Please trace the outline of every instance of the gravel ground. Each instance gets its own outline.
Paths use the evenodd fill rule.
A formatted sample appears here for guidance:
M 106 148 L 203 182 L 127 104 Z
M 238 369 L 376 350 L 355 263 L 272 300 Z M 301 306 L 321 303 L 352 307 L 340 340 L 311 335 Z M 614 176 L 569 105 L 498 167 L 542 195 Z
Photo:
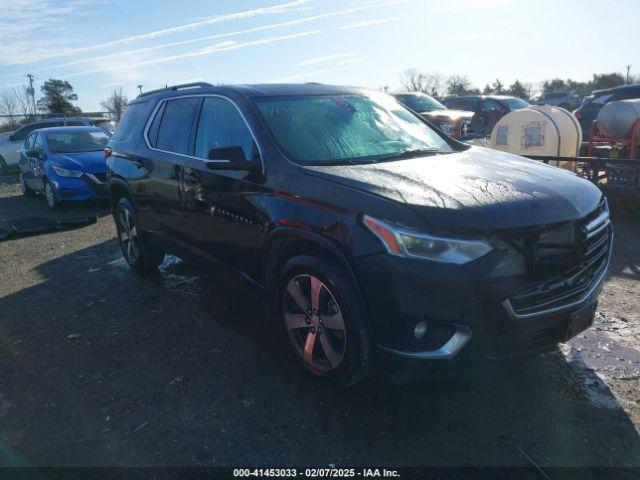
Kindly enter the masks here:
M 130 466 L 246 465 L 436 465 L 529 466 L 517 446 L 542 466 L 640 466 L 640 221 L 637 208 L 614 204 L 615 256 L 593 328 L 553 352 L 507 372 L 493 372 L 480 377 L 443 380 L 404 380 L 382 375 L 344 392 L 317 386 L 281 349 L 262 293 L 219 268 L 188 265 L 168 256 L 159 272 L 142 278 L 132 273 L 120 257 L 113 222 L 102 207 L 95 223 L 75 229 L 9 238 L 0 243 L 0 465 Z M 0 221 L 29 217 L 51 217 L 42 198 L 22 199 L 15 176 L 0 177 Z M 75 211 L 63 210 L 56 217 L 77 216 Z

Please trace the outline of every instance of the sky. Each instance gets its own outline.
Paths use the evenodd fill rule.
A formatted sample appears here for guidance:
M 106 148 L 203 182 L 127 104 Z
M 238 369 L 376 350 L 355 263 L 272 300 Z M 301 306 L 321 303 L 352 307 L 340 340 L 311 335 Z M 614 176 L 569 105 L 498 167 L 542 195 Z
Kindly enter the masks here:
M 630 63 L 634 74 L 640 71 L 640 31 L 636 26 L 640 15 L 640 0 L 616 0 L 614 8 L 593 0 L 156 0 L 0 0 L 0 90 L 21 86 L 30 72 L 36 79 L 36 90 L 48 77 L 69 80 L 78 95 L 78 104 L 84 111 L 97 111 L 113 89 L 121 86 L 130 99 L 138 93 L 137 84 L 148 90 L 174 84 L 202 81 L 213 83 L 316 82 L 400 89 L 400 73 L 410 68 L 447 75 L 464 74 L 479 88 L 499 78 L 506 86 L 514 81 L 535 82 L 554 77 L 588 80 L 593 73 L 624 72 Z

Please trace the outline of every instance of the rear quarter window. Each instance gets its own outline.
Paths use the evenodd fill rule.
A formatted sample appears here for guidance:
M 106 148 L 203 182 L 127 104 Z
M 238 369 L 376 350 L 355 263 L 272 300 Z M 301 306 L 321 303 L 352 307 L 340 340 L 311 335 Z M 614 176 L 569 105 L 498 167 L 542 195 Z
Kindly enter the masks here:
M 112 140 L 117 141 L 123 141 L 127 140 L 134 129 L 142 121 L 148 102 L 137 102 L 127 106 L 119 123 L 117 128 L 112 137 Z

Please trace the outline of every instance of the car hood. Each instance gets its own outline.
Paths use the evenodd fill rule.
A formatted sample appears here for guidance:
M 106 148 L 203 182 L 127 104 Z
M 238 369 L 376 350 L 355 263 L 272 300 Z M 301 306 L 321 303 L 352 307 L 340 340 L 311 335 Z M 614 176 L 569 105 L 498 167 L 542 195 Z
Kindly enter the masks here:
M 437 226 L 480 230 L 518 228 L 573 220 L 585 216 L 597 207 L 601 199 L 601 193 L 596 186 L 570 172 L 511 154 L 480 147 L 472 147 L 466 151 L 376 164 L 337 166 L 304 167 L 303 171 L 321 178 L 407 205 L 428 223 Z
M 473 116 L 475 112 L 461 110 L 439 109 L 441 110 L 436 110 L 421 112 L 420 114 L 428 119 L 435 120 L 440 120 L 444 119 L 452 121 L 466 120 L 470 120 Z
M 103 151 L 94 151 L 90 152 L 68 153 L 55 153 L 51 155 L 50 160 L 57 165 L 64 168 L 71 169 L 87 173 L 101 173 L 106 172 L 106 168 L 105 164 Z

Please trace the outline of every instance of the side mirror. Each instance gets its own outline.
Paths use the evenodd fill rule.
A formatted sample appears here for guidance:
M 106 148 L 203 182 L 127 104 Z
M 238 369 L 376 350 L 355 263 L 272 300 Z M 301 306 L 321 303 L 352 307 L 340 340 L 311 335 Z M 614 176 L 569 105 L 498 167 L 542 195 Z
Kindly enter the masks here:
M 208 154 L 208 160 L 226 160 L 232 163 L 239 162 L 246 162 L 246 158 L 244 152 L 242 148 L 238 146 L 231 146 L 233 147 L 228 147 L 211 149 Z
M 26 150 L 25 153 L 28 157 L 35 158 L 39 160 L 46 160 L 46 154 L 43 153 L 33 149 L 29 149 L 31 150 Z
M 16 138 L 15 134 L 11 134 L 8 138 L 9 141 L 15 141 L 16 139 Z
M 252 172 L 257 171 L 261 171 L 262 167 L 260 161 L 254 161 L 259 158 L 257 157 L 251 161 L 247 161 L 243 149 L 238 146 L 231 146 L 233 147 L 228 147 L 212 149 L 209 151 L 208 158 L 206 162 L 207 167 L 212 170 L 242 170 Z

